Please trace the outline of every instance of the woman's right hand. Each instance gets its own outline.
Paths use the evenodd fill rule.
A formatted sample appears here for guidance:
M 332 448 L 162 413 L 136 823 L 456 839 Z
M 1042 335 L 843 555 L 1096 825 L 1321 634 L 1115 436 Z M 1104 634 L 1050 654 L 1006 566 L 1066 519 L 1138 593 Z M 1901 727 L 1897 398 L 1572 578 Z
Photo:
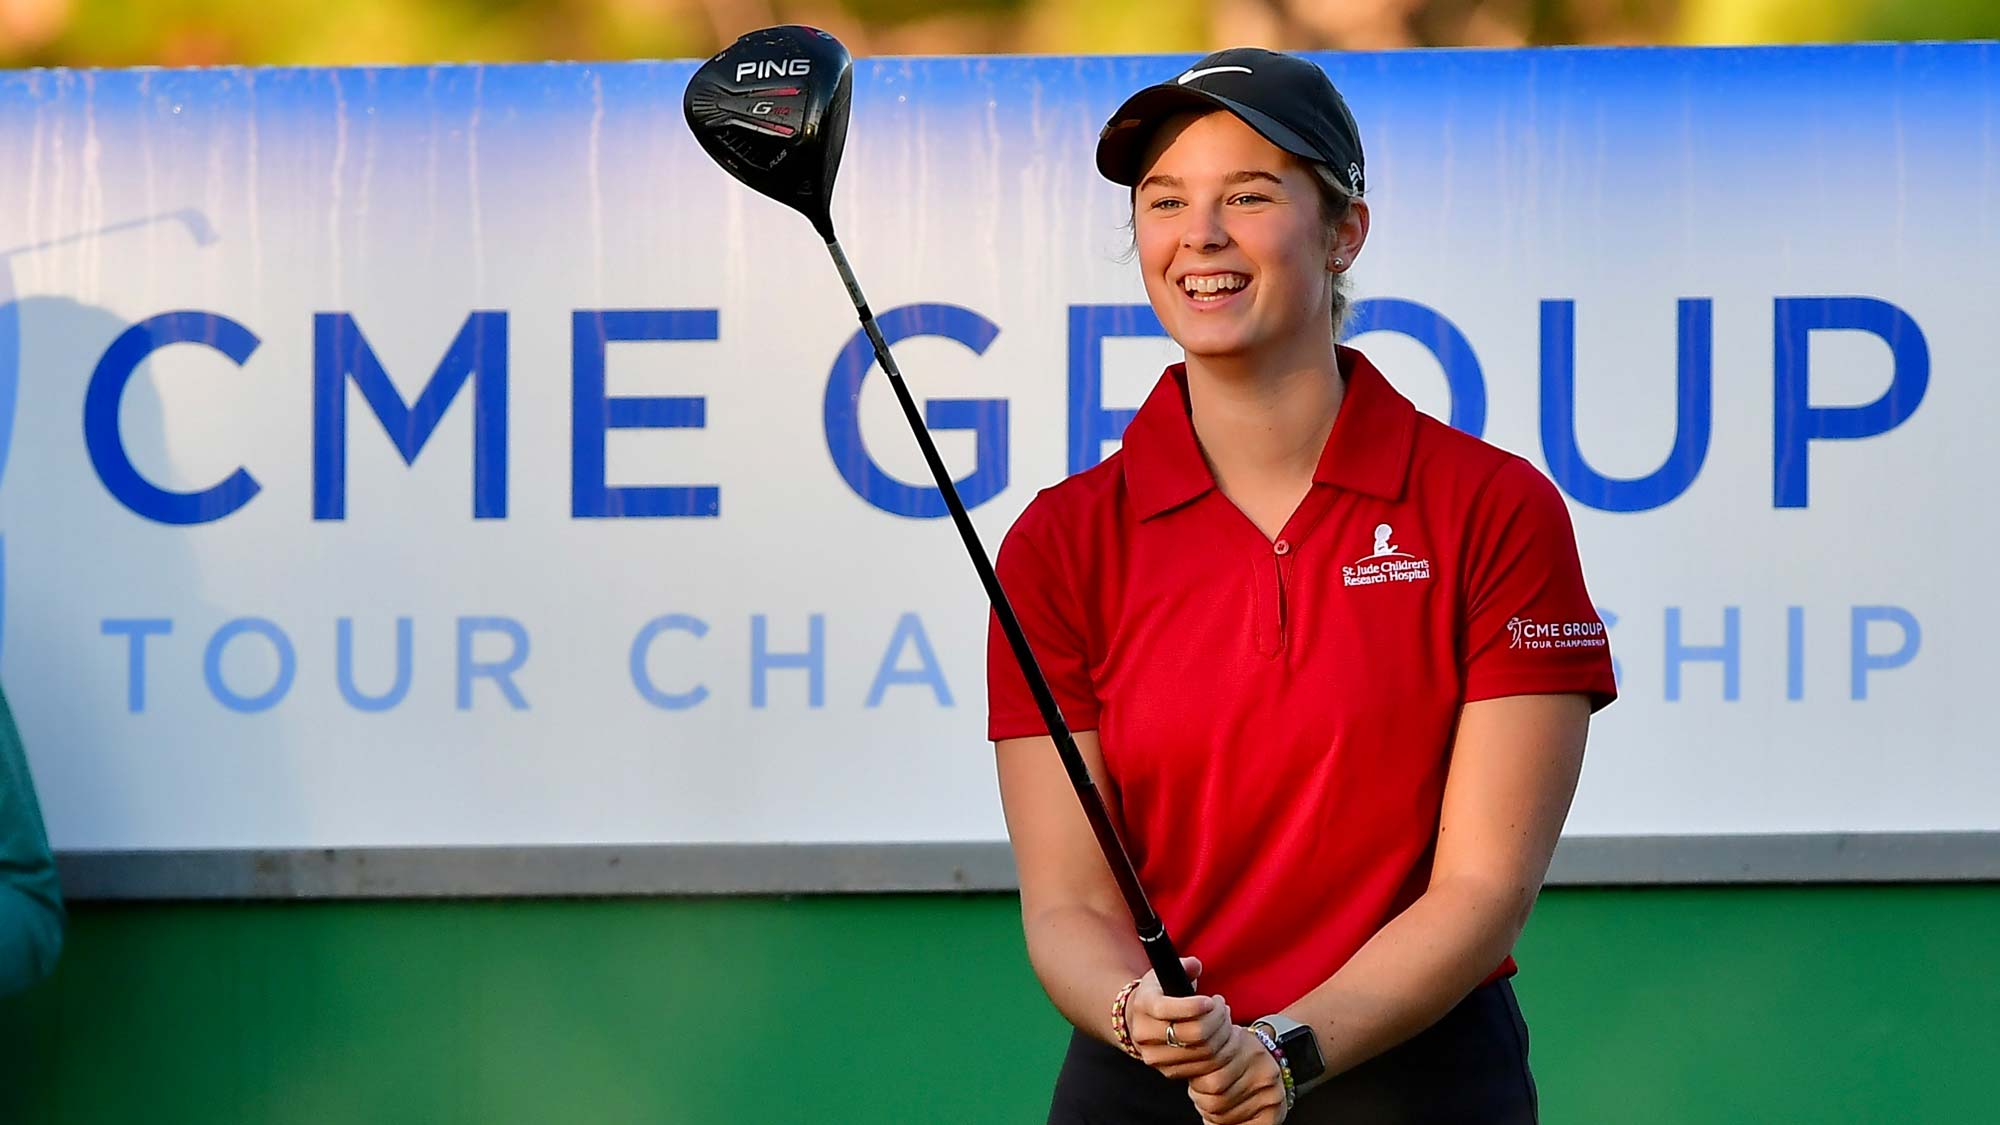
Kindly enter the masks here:
M 1230 1028 L 1231 1043 L 1220 1048 L 1219 1068 L 1190 1082 L 1188 1093 L 1206 1125 L 1281 1125 L 1289 1115 L 1282 1072 L 1274 1055 L 1252 1031 L 1239 1027 Z
M 1232 1024 L 1230 1009 L 1221 996 L 1166 997 L 1155 972 L 1149 969 L 1126 1003 L 1126 1027 L 1143 1060 L 1169 1078 L 1185 1081 L 1210 1073 L 1221 1065 L 1220 1052 L 1229 1044 Z M 1182 965 L 1190 980 L 1198 980 L 1202 965 L 1196 957 L 1182 957 Z M 1170 1025 L 1173 1032 L 1173 1044 L 1167 1039 Z

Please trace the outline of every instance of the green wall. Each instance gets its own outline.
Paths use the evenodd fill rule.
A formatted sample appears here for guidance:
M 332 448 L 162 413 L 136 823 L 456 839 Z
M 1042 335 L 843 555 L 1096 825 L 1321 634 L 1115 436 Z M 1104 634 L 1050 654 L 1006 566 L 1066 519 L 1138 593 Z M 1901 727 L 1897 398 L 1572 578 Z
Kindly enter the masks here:
M 58 978 L 24 997 L 0 1002 L 0 1122 L 767 1122 L 1038 1121 L 1065 1033 L 1025 965 L 1014 899 L 1005 895 L 768 899 L 342 903 L 80 907 Z M 1547 1122 L 1991 1121 L 2000 1056 L 2000 885 L 1941 886 L 1548 890 L 1520 947 L 1520 991 Z

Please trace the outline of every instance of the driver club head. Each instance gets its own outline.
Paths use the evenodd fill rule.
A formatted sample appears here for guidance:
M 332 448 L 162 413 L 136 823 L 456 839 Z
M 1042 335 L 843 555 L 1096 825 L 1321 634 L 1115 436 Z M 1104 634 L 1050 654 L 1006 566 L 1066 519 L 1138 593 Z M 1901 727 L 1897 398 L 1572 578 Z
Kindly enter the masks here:
M 829 206 L 845 140 L 851 92 L 852 60 L 844 46 L 827 32 L 797 24 L 750 31 L 702 65 L 691 78 L 684 96 L 684 113 L 694 137 L 720 166 L 745 185 L 804 214 L 827 242 L 834 239 Z

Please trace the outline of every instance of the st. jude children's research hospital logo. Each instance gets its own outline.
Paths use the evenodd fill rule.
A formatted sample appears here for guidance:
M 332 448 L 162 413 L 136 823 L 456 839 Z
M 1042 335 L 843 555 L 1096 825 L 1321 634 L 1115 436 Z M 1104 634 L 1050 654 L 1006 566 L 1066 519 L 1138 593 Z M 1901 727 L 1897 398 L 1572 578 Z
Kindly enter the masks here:
M 1348 587 L 1373 585 L 1390 582 L 1413 582 L 1431 578 L 1431 561 L 1427 558 L 1419 558 L 1398 548 L 1393 541 L 1393 526 L 1383 522 L 1375 527 L 1373 549 L 1370 554 L 1342 568 L 1343 585 Z

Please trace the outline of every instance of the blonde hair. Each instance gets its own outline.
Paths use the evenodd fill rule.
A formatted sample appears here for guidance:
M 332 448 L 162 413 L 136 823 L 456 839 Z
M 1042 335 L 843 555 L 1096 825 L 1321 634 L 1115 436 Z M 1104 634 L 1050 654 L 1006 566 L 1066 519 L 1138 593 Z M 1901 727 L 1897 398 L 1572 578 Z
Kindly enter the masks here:
M 1311 173 L 1320 197 L 1322 218 L 1330 240 L 1337 227 L 1349 217 L 1355 198 L 1341 181 L 1338 175 L 1328 164 L 1307 161 L 1306 166 Z M 1331 318 L 1334 337 L 1338 339 L 1344 322 L 1351 307 L 1350 281 L 1345 270 L 1331 274 L 1332 299 Z

